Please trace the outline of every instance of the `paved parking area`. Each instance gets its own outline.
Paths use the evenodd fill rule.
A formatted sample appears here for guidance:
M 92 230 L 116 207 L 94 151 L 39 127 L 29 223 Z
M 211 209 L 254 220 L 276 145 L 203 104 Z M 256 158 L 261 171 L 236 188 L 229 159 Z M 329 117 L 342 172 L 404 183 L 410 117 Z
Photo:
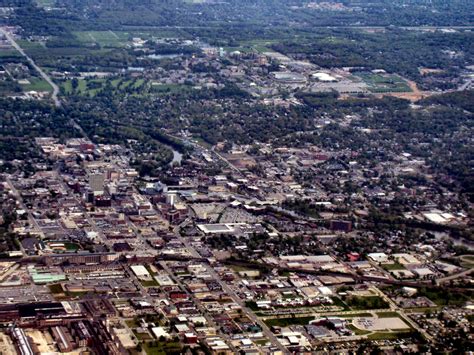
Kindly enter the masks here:
M 409 326 L 401 319 L 397 317 L 382 318 L 370 317 L 365 317 L 363 318 L 355 318 L 353 322 L 354 326 L 360 329 L 364 330 L 373 331 L 394 330 L 398 330 L 409 329 Z

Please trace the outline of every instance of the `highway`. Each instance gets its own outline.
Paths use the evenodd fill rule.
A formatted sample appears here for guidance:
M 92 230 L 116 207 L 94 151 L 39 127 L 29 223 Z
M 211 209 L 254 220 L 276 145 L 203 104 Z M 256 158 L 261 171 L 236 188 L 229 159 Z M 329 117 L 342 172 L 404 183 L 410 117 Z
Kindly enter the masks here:
M 60 107 L 61 103 L 58 97 L 59 92 L 59 88 L 45 72 L 38 66 L 36 64 L 31 57 L 29 57 L 13 38 L 12 35 L 2 28 L 0 28 L 0 32 L 6 37 L 11 44 L 20 54 L 24 56 L 31 65 L 40 75 L 53 89 L 52 95 L 52 99 L 56 107 Z

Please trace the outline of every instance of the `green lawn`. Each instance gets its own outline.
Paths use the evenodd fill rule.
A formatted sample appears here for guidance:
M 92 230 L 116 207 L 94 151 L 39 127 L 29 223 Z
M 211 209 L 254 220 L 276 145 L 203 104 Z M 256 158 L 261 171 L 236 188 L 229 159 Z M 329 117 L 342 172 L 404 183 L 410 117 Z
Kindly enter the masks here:
M 35 0 L 36 4 L 41 7 L 54 7 L 55 3 L 55 0 Z
M 139 324 L 138 319 L 134 318 L 135 319 L 131 319 L 125 320 L 125 324 L 126 323 L 128 327 L 133 329 L 134 328 L 140 327 L 140 322 Z
M 30 41 L 26 40 L 17 40 L 17 42 L 23 50 L 27 51 L 28 50 L 32 50 L 36 49 L 41 50 L 39 49 L 44 49 L 44 47 L 41 43 L 37 42 Z
M 66 241 L 65 246 L 68 251 L 73 251 L 73 252 L 78 250 L 80 247 L 77 243 L 67 242 Z
M 331 298 L 333 302 L 333 305 L 341 307 L 345 311 L 349 310 L 350 309 L 348 305 L 342 300 L 338 297 L 335 296 L 331 297 Z
M 395 263 L 386 264 L 382 264 L 382 268 L 388 271 L 395 270 L 406 270 L 405 267 L 397 262 L 393 262 Z
M 411 336 L 415 334 L 413 331 L 398 331 L 396 332 L 376 332 L 372 334 L 368 335 L 368 339 L 373 340 L 393 340 L 410 337 Z
M 474 268 L 474 255 L 465 255 L 460 257 L 461 262 L 461 266 L 465 268 Z
M 344 300 L 351 309 L 357 310 L 361 310 L 380 309 L 389 307 L 388 303 L 378 296 L 351 296 Z
M 83 43 L 93 43 L 97 44 L 101 47 L 109 47 L 116 48 L 125 46 L 127 44 L 129 37 L 129 33 L 121 31 L 81 31 L 79 32 L 74 32 L 74 34 L 79 41 Z
M 154 338 L 151 334 L 147 333 L 139 333 L 135 330 L 133 330 L 133 332 L 136 337 L 139 341 L 149 341 L 154 339 Z
M 264 321 L 269 327 L 273 326 L 277 326 L 284 327 L 292 325 L 308 325 L 310 321 L 314 320 L 316 318 L 312 317 L 293 317 L 289 318 L 286 318 L 268 319 Z
M 40 78 L 35 77 L 31 77 L 27 79 L 30 81 L 30 84 L 25 85 L 21 85 L 24 91 L 36 91 L 40 92 L 43 91 L 52 92 L 52 87 L 44 80 Z
M 258 306 L 257 307 L 257 303 L 253 301 L 246 301 L 245 303 L 246 307 L 250 308 L 252 311 L 256 311 L 260 310 Z
M 88 79 L 78 79 L 76 88 L 75 93 L 82 96 L 89 96 L 93 97 L 101 90 L 106 87 L 108 79 L 110 80 L 110 84 L 114 89 L 121 90 L 129 88 L 138 88 L 146 82 L 142 79 L 133 80 L 129 79 L 119 78 L 110 79 L 100 78 L 94 79 L 90 78 Z M 66 95 L 70 95 L 74 93 L 72 84 L 72 80 L 65 80 L 61 85 Z
M 355 333 L 355 335 L 366 335 L 371 333 L 371 331 L 363 330 L 358 328 L 351 324 L 348 324 L 347 327 L 349 329 Z
M 140 281 L 143 286 L 146 287 L 158 287 L 159 285 L 159 284 L 156 280 L 153 280 L 149 281 Z
M 372 317 L 372 314 L 367 312 L 363 312 L 359 313 L 347 314 L 341 313 L 342 314 L 337 314 L 338 317 L 344 318 L 348 318 L 365 317 Z
M 444 306 L 448 305 L 453 306 L 460 306 L 464 305 L 467 301 L 472 301 L 474 295 L 474 291 L 466 290 L 462 292 L 452 291 L 448 289 L 440 288 L 422 288 L 418 289 L 417 296 L 424 296 L 431 300 L 439 306 Z
M 52 284 L 48 286 L 49 289 L 52 294 L 60 294 L 64 293 L 64 291 L 61 284 Z
M 271 51 L 273 50 L 270 48 L 272 44 L 280 42 L 277 40 L 251 40 L 243 43 L 243 46 L 247 46 L 260 53 Z
M 369 72 L 357 72 L 352 74 L 358 77 L 364 81 L 368 86 L 370 91 L 374 93 L 397 92 L 412 92 L 406 81 L 397 75 L 393 74 L 376 74 Z
M 17 51 L 14 49 L 3 49 L 1 50 L 0 51 L 0 57 L 4 58 L 13 57 L 21 57 L 21 54 Z
M 168 342 L 153 341 L 149 342 L 145 342 L 143 345 L 143 350 L 149 355 L 157 355 L 176 354 L 180 354 L 181 352 L 181 346 L 179 342 L 174 342 L 170 341 Z
M 377 317 L 380 318 L 385 318 L 400 317 L 399 313 L 397 312 L 393 312 L 390 311 L 386 312 L 380 312 L 376 313 Z

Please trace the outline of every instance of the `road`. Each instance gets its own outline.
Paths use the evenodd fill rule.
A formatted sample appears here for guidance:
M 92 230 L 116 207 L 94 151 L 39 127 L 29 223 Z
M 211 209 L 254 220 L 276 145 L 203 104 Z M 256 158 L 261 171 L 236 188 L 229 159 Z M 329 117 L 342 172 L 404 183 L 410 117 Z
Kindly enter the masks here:
M 168 133 L 166 134 L 171 137 L 181 141 L 186 144 L 190 144 L 194 147 L 198 149 L 199 151 L 203 151 L 207 153 L 213 154 L 230 168 L 240 174 L 241 174 L 241 170 L 230 162 L 230 161 L 216 151 L 215 150 L 213 146 L 211 149 L 209 149 L 198 143 L 192 140 Z
M 239 173 L 241 173 L 240 169 L 238 168 L 234 165 L 227 159 L 217 152 L 215 150 L 213 146 L 211 149 L 211 150 L 217 157 L 225 163 L 232 169 Z
M 282 345 L 278 339 L 264 322 L 260 319 L 249 309 L 246 306 L 242 299 L 238 296 L 236 292 L 230 288 L 228 284 L 224 282 L 215 270 L 210 266 L 206 264 L 202 264 L 206 268 L 206 272 L 210 274 L 219 284 L 224 292 L 225 292 L 231 297 L 234 302 L 240 306 L 245 315 L 255 323 L 259 325 L 262 330 L 262 333 L 269 339 L 273 346 L 277 348 L 285 354 L 289 353 L 287 349 Z M 190 244 L 188 240 L 180 235 L 179 226 L 175 228 L 175 233 L 181 242 L 191 254 L 193 257 L 200 258 L 201 256 L 194 247 Z M 188 222 L 184 221 L 183 224 Z
M 470 268 L 468 269 L 463 271 L 452 275 L 437 279 L 436 282 L 439 285 L 445 282 L 459 278 L 464 276 L 468 276 L 470 274 L 474 272 L 474 268 Z
M 430 335 L 414 321 L 406 314 L 404 309 L 400 308 L 393 300 L 384 293 L 377 288 L 377 287 L 374 286 L 370 289 L 387 302 L 392 310 L 398 312 L 402 319 L 407 323 L 414 329 L 424 336 L 424 338 L 431 342 L 435 339 Z
M 179 285 L 182 290 L 186 293 L 189 299 L 193 301 L 199 311 L 204 317 L 209 325 L 217 330 L 221 327 L 217 324 L 214 320 L 211 315 L 206 309 L 203 305 L 202 302 L 191 293 L 186 286 L 173 272 L 168 266 L 165 261 L 160 261 L 159 264 L 167 273 L 175 283 Z M 218 333 L 226 340 L 229 346 L 234 353 L 237 353 L 237 349 L 233 346 L 231 337 L 224 332 Z
M 29 208 L 28 208 L 24 202 L 23 198 L 20 193 L 16 188 L 14 184 L 11 180 L 12 179 L 7 178 L 6 181 L 8 184 L 13 195 L 18 202 L 21 208 L 22 209 L 26 212 L 30 226 L 34 227 L 35 231 L 40 235 L 43 240 L 45 237 L 44 233 L 36 220 L 33 216 Z M 23 247 L 20 242 L 20 250 L 24 253 L 22 254 L 26 255 L 26 253 Z
M 31 57 L 29 57 L 13 38 L 12 35 L 2 28 L 0 28 L 0 32 L 4 35 L 15 49 L 23 56 L 24 56 L 31 65 L 40 75 L 53 89 L 52 95 L 52 99 L 56 107 L 60 107 L 61 103 L 58 97 L 59 92 L 59 88 L 45 72 L 38 66 L 36 64 Z
M 472 88 L 472 87 L 474 83 L 474 79 L 470 78 L 472 79 L 468 79 L 464 84 L 459 87 L 457 91 L 462 91 L 467 90 L 471 88 Z

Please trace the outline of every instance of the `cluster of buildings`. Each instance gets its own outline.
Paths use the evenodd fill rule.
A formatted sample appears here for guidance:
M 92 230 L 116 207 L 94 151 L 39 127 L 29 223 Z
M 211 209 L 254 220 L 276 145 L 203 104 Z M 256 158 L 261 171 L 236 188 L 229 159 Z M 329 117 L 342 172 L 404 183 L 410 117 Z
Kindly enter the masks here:
M 53 165 L 44 167 L 28 178 L 13 174 L 2 174 L 1 198 L 15 216 L 8 228 L 17 236 L 18 246 L 1 265 L 0 273 L 0 321 L 10 325 L 2 331 L 3 345 L 29 355 L 50 350 L 63 352 L 90 349 L 96 352 L 124 354 L 131 350 L 205 348 L 214 353 L 280 353 L 321 349 L 327 344 L 353 344 L 387 332 L 400 333 L 406 347 L 417 343 L 410 340 L 411 328 L 431 338 L 413 316 L 404 313 L 406 309 L 437 309 L 437 304 L 417 289 L 467 276 L 466 268 L 438 258 L 444 239 L 426 240 L 399 248 L 394 247 L 401 236 L 396 233 L 382 238 L 360 230 L 360 221 L 367 217 L 367 202 L 388 197 L 392 192 L 376 192 L 370 187 L 358 196 L 351 196 L 357 203 L 356 219 L 345 207 L 347 194 L 326 192 L 324 186 L 333 177 L 355 181 L 368 173 L 355 162 L 344 163 L 344 152 L 259 146 L 260 151 L 273 153 L 258 161 L 265 169 L 258 175 L 238 162 L 251 158 L 243 145 L 225 153 L 196 147 L 190 160 L 168 168 L 166 184 L 156 179 L 141 179 L 129 163 L 127 149 L 120 146 L 95 144 L 84 138 L 61 142 L 54 138 L 37 138 L 36 145 Z M 297 171 L 322 172 L 314 175 L 321 187 L 309 187 L 297 178 Z M 383 252 L 350 244 L 365 232 L 375 247 L 384 242 Z M 374 283 L 399 285 L 403 292 L 387 295 Z M 211 163 L 222 170 L 220 174 L 208 177 L 202 169 Z M 462 224 L 463 218 L 458 212 L 445 212 L 443 217 Z M 387 346 L 401 345 L 393 340 L 387 340 Z

